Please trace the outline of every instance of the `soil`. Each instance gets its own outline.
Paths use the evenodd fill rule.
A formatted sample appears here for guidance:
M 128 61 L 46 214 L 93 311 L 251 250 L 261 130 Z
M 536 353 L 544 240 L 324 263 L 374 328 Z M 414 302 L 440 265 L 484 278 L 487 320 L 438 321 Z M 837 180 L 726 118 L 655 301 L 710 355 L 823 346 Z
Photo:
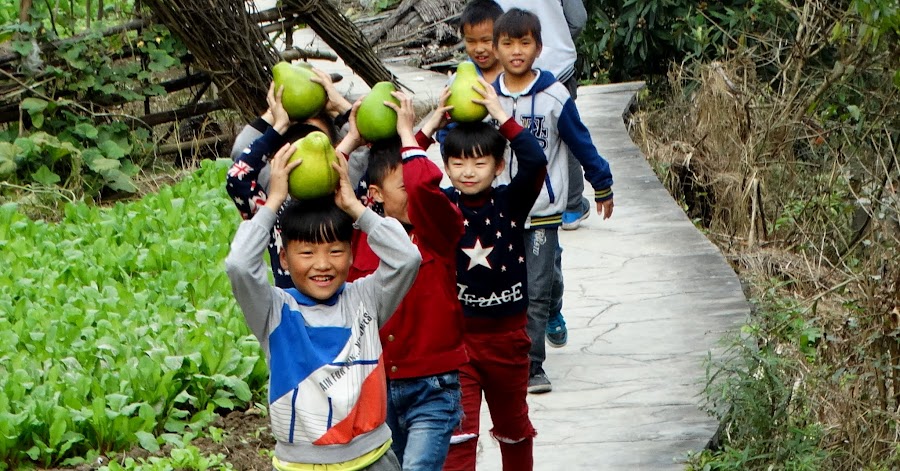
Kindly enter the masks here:
M 272 470 L 272 464 L 270 456 L 267 452 L 274 448 L 275 442 L 269 430 L 269 418 L 261 414 L 257 408 L 246 411 L 234 411 L 223 417 L 219 417 L 211 426 L 224 430 L 223 438 L 217 443 L 208 437 L 195 439 L 191 444 L 199 449 L 203 456 L 224 455 L 224 461 L 231 464 L 235 470 L 243 471 Z M 115 455 L 114 459 L 121 464 L 128 458 L 145 459 L 155 456 L 166 457 L 170 455 L 171 446 L 166 445 L 159 452 L 151 453 L 137 446 L 129 451 Z M 42 471 L 91 471 L 106 463 L 99 462 L 94 464 L 85 464 L 75 467 L 46 469 Z

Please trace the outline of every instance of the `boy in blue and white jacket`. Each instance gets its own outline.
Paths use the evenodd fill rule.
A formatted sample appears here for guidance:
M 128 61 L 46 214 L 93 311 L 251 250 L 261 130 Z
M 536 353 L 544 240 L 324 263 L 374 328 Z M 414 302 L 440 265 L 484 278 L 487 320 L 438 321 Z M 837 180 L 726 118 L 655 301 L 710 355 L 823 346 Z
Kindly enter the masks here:
M 542 367 L 546 356 L 544 339 L 548 318 L 562 309 L 563 284 L 558 232 L 567 203 L 569 149 L 584 167 L 586 178 L 594 188 L 597 211 L 605 219 L 611 216 L 613 207 L 612 178 L 608 162 L 599 154 L 565 86 L 558 82 L 552 74 L 532 67 L 542 48 L 540 20 L 535 14 L 514 7 L 499 17 L 494 26 L 494 49 L 505 70 L 493 84 L 506 112 L 537 138 L 547 157 L 547 175 L 541 192 L 530 214 L 525 238 L 529 304 L 528 311 L 528 333 L 532 340 L 529 393 L 542 393 L 551 391 L 551 384 Z M 514 154 L 507 154 L 508 171 L 497 179 L 498 184 L 508 183 L 518 170 Z
M 346 470 L 400 471 L 400 464 L 390 448 L 392 434 L 385 421 L 387 409 L 385 376 L 379 330 L 395 310 L 416 278 L 422 258 L 397 219 L 380 217 L 359 202 L 349 181 L 347 161 L 339 159 L 340 184 L 335 195 L 316 200 L 294 201 L 284 207 L 280 216 L 285 249 L 278 253 L 283 266 L 287 267 L 295 288 L 287 289 L 270 286 L 263 257 L 279 210 L 287 197 L 287 175 L 303 161 L 287 162 L 295 150 L 295 145 L 284 145 L 270 161 L 271 176 L 267 200 L 254 216 L 240 225 L 225 264 L 234 295 L 262 349 L 269 369 L 269 410 L 272 431 L 276 441 L 272 465 L 279 471 L 319 468 Z M 346 284 L 352 258 L 350 244 L 354 224 L 367 233 L 369 246 L 381 261 L 373 275 Z

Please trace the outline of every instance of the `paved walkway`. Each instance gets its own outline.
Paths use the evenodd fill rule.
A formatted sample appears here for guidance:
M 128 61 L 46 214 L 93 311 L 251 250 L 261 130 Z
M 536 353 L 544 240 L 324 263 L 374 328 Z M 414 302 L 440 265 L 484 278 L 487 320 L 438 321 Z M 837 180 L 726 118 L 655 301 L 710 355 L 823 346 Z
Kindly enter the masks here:
M 615 181 L 615 217 L 604 222 L 594 213 L 578 231 L 561 231 L 565 283 L 564 312 L 569 328 L 569 344 L 561 349 L 549 349 L 545 368 L 553 383 L 553 393 L 529 396 L 532 419 L 539 433 L 535 442 L 535 469 L 540 471 L 684 469 L 680 463 L 689 450 L 701 450 L 718 425 L 701 410 L 705 357 L 725 331 L 738 325 L 749 312 L 737 277 L 716 248 L 692 224 L 661 184 L 623 126 L 622 113 L 640 83 L 580 87 L 577 104 L 599 150 L 610 162 Z M 415 94 L 416 101 L 433 104 L 447 78 L 439 74 L 408 67 L 390 67 Z M 352 98 L 366 93 L 369 88 L 340 62 L 313 61 L 318 68 L 345 75 L 338 88 Z M 501 470 L 498 446 L 488 435 L 490 417 L 484 410 L 479 470 Z M 298 47 L 327 47 L 304 30 L 294 37 Z M 437 145 L 428 154 L 438 163 Z

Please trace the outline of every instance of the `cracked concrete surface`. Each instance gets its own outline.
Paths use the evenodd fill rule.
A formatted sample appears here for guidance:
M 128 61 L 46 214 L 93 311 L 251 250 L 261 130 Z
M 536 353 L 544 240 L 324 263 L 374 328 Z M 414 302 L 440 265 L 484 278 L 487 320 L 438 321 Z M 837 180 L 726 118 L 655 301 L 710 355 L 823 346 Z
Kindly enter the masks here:
M 681 470 L 687 451 L 701 449 L 717 428 L 716 422 L 700 409 L 704 379 L 704 360 L 725 333 L 739 326 L 749 312 L 738 278 L 717 249 L 693 225 L 661 184 L 625 129 L 621 116 L 640 83 L 580 87 L 577 106 L 600 152 L 610 162 L 615 181 L 615 214 L 605 222 L 593 213 L 577 231 L 561 231 L 565 282 L 564 311 L 569 330 L 569 345 L 560 349 L 549 348 L 545 368 L 553 384 L 552 393 L 529 396 L 530 414 L 538 433 L 535 442 L 535 471 L 604 470 Z M 421 106 L 434 104 L 447 77 L 415 68 L 390 66 Z M 478 470 L 501 470 L 498 443 L 490 437 L 490 415 L 483 406 Z M 341 73 L 345 78 L 337 86 L 342 93 L 356 98 L 369 88 L 341 62 L 311 61 L 324 71 Z M 306 29 L 295 33 L 295 44 L 301 47 L 328 49 Z M 437 146 L 431 146 L 429 156 L 441 165 Z M 593 195 L 589 184 L 585 196 Z

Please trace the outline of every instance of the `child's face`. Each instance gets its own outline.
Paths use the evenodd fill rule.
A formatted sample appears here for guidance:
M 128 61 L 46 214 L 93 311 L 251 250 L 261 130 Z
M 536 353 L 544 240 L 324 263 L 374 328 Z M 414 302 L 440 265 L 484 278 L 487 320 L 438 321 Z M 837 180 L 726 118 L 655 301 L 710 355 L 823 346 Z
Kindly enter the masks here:
M 445 166 L 445 170 L 453 186 L 464 195 L 476 195 L 490 188 L 495 178 L 501 174 L 505 166 L 505 161 L 496 159 L 490 155 L 480 155 L 473 157 L 449 157 Z
M 396 219 L 405 224 L 411 224 L 408 215 L 408 196 L 404 185 L 403 176 L 403 165 L 399 165 L 386 175 L 381 185 L 370 185 L 370 197 L 383 205 L 385 215 Z
M 542 48 L 538 44 L 534 37 L 530 33 L 520 38 L 512 38 L 506 35 L 500 37 L 495 51 L 498 59 L 507 74 L 517 76 L 524 76 L 530 72 L 536 59 L 540 54 Z
M 493 33 L 493 21 L 486 21 L 473 25 L 468 24 L 463 25 L 463 34 L 466 53 L 481 70 L 490 70 L 497 65 L 497 59 L 494 53 L 492 31 Z
M 314 243 L 298 241 L 288 241 L 280 253 L 281 265 L 288 268 L 292 280 L 296 288 L 302 293 L 316 300 L 326 300 L 333 296 L 348 277 L 350 265 L 352 260 L 349 242 Z

